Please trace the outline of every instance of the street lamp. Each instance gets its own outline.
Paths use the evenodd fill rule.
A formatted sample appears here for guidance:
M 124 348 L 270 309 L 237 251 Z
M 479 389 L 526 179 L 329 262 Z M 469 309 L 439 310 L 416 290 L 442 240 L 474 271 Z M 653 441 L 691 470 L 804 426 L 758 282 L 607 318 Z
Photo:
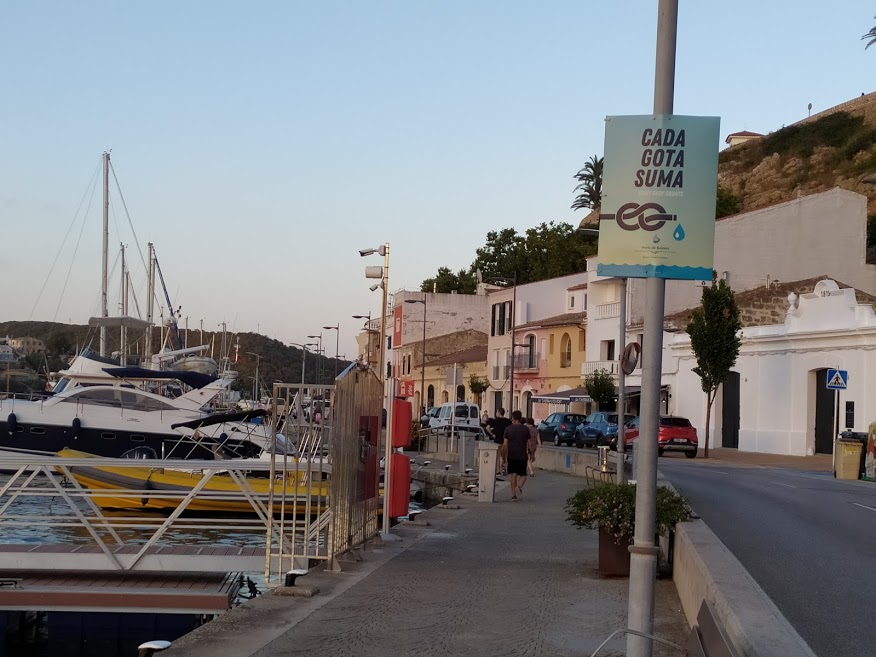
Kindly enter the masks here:
M 426 323 L 427 297 L 424 292 L 422 299 L 406 299 L 404 303 L 413 304 L 421 303 L 423 306 L 423 328 L 421 354 L 421 388 L 420 392 L 421 410 L 421 416 L 426 413 L 425 390 L 425 369 L 426 347 Z
M 339 343 L 339 324 L 334 326 L 323 326 L 322 328 L 325 330 L 336 330 L 336 350 L 335 357 L 336 361 L 335 372 L 335 378 L 338 374 L 338 365 Z
M 371 336 L 372 330 L 370 326 L 371 320 L 371 315 L 370 310 L 367 315 L 353 315 L 352 318 L 357 319 L 365 319 L 366 321 L 365 329 L 367 334 L 367 364 L 370 369 L 371 349 Z
M 392 395 L 387 392 L 386 379 L 386 351 L 385 347 L 386 333 L 386 320 L 388 285 L 389 263 L 390 246 L 388 242 L 378 247 L 359 250 L 360 256 L 364 257 L 375 254 L 383 255 L 384 259 L 384 266 L 366 266 L 365 278 L 379 279 L 382 290 L 380 337 L 381 342 L 380 355 L 380 379 L 383 384 L 384 394 L 384 407 L 387 411 L 387 424 L 385 444 L 384 494 L 382 532 L 385 537 L 389 537 L 390 521 L 389 514 L 390 486 L 392 451 Z M 376 290 L 376 286 L 370 289 Z
M 321 333 L 317 335 L 308 335 L 307 337 L 310 339 L 317 339 L 318 343 L 317 354 L 320 354 L 322 351 L 322 335 Z M 322 361 L 317 359 L 317 384 L 321 384 L 322 368 Z
M 301 384 L 303 386 L 305 382 L 305 373 L 306 355 L 308 351 L 308 347 L 316 346 L 316 343 L 307 343 L 303 344 L 297 343 L 290 343 L 289 342 L 290 346 L 295 346 L 300 348 L 302 352 Z
M 494 282 L 502 282 L 506 283 L 510 282 L 512 286 L 511 332 L 510 375 L 509 373 L 510 393 L 510 411 L 513 412 L 514 408 L 514 380 L 515 368 L 514 363 L 516 316 L 516 296 L 517 276 L 516 271 L 513 276 L 509 277 L 505 276 L 494 276 L 487 280 Z
M 259 367 L 261 355 L 254 352 L 246 352 L 247 354 L 252 355 L 256 357 L 256 366 L 254 388 L 253 402 L 255 403 L 259 400 L 260 396 L 259 392 Z

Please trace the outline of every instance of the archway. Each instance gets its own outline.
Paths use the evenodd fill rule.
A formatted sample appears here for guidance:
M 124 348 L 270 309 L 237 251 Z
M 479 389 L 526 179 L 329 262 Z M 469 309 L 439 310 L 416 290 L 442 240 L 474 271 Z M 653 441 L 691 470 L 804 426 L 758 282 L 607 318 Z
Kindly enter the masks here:
M 442 403 L 447 403 L 449 400 L 449 394 L 447 390 L 443 390 L 445 391 L 442 391 Z
M 465 402 L 465 385 L 457 385 L 456 388 L 456 402 Z
M 435 391 L 434 387 L 431 383 L 427 389 L 427 403 L 429 409 L 435 406 Z
M 531 391 L 527 390 L 522 393 L 522 405 L 521 410 L 526 418 L 533 417 L 533 410 L 532 395 Z

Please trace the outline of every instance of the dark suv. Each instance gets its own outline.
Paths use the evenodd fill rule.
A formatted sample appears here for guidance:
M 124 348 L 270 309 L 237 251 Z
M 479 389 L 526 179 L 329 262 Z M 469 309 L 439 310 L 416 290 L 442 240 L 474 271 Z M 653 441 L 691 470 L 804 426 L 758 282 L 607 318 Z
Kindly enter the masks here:
M 538 425 L 537 429 L 542 442 L 552 442 L 558 446 L 563 443 L 565 443 L 570 446 L 574 443 L 575 430 L 585 419 L 584 415 L 572 413 L 553 413 Z
M 576 431 L 574 439 L 577 447 L 607 445 L 616 447 L 619 414 L 610 412 L 597 412 L 589 415 Z M 627 414 L 623 424 L 627 424 L 634 420 L 635 415 Z

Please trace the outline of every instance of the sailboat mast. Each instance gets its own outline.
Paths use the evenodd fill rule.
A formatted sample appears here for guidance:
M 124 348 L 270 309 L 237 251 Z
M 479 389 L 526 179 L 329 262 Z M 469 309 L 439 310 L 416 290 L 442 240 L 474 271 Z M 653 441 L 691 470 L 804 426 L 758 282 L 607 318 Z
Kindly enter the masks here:
M 127 328 L 124 323 L 128 313 L 128 292 L 126 276 L 125 245 L 121 243 L 121 270 L 122 274 L 121 283 L 121 314 L 123 318 L 120 333 L 121 366 L 127 366 L 127 354 L 128 350 L 127 337 Z
M 101 304 L 101 317 L 105 318 L 108 317 L 108 252 L 109 230 L 109 168 L 110 156 L 109 152 L 103 152 L 103 237 L 102 260 L 102 281 Z M 107 327 L 103 324 L 100 328 L 100 355 L 104 357 L 107 355 Z
M 148 324 L 145 351 L 146 360 L 151 359 L 152 353 L 153 326 L 155 273 L 154 258 L 154 245 L 150 242 L 148 245 L 149 270 L 148 274 L 147 295 L 147 320 Z

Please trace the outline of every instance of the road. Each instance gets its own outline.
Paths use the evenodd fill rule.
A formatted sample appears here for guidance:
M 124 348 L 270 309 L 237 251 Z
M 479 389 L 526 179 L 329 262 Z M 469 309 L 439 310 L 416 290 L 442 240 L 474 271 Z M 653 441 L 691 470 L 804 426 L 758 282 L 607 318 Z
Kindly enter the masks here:
M 876 654 L 876 634 L 872 618 L 876 603 L 876 484 L 835 480 L 830 473 L 708 463 L 702 459 L 689 460 L 678 454 L 659 459 L 659 468 L 728 548 L 733 552 L 812 649 L 821 657 L 849 657 Z

